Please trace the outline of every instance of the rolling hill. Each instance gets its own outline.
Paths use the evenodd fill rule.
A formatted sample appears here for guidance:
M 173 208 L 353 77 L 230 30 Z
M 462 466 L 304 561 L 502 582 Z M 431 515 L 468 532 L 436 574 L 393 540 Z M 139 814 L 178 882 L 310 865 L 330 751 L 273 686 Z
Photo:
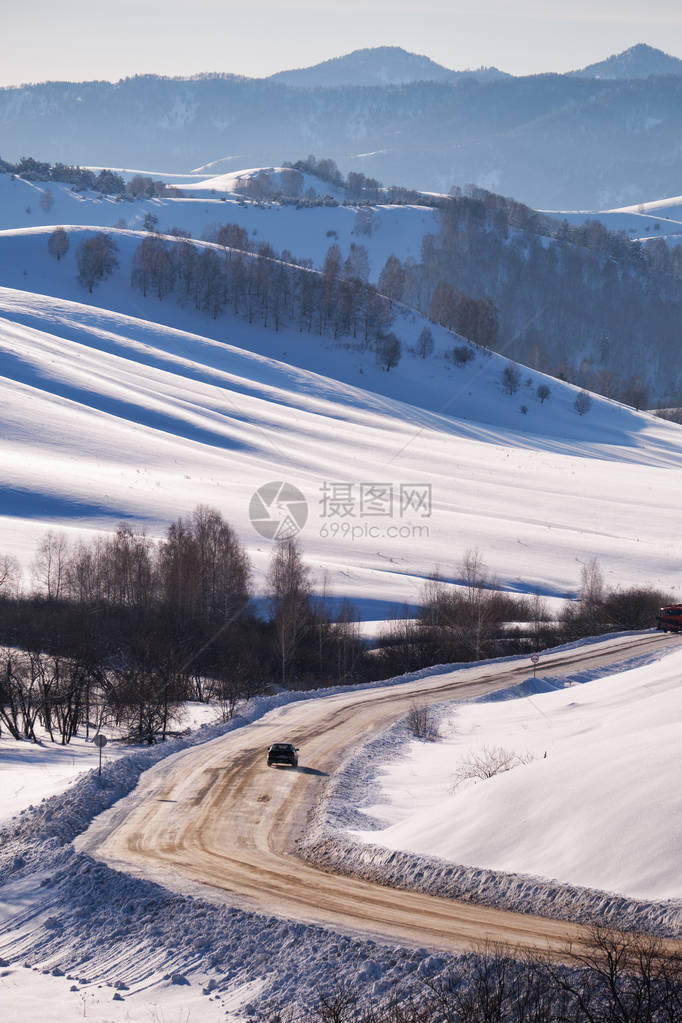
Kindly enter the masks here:
M 437 349 L 429 360 L 410 352 L 425 320 L 401 306 L 393 328 L 403 341 L 403 359 L 390 373 L 379 367 L 372 350 L 283 327 L 277 331 L 227 315 L 218 318 L 129 289 L 132 254 L 145 233 L 128 228 L 111 230 L 119 248 L 119 270 L 90 294 L 76 282 L 75 250 L 94 226 L 72 227 L 69 254 L 58 262 L 46 253 L 50 226 L 7 229 L 0 234 L 0 329 L 4 482 L 1 549 L 30 562 L 37 541 L 47 528 L 62 528 L 71 536 L 111 529 L 124 517 L 160 536 L 166 523 L 202 502 L 218 508 L 234 524 L 261 574 L 272 550 L 249 522 L 250 497 L 263 483 L 284 479 L 298 486 L 308 500 L 309 518 L 301 537 L 319 583 L 326 573 L 333 594 L 354 599 L 366 617 L 385 617 L 390 609 L 417 601 L 422 583 L 437 564 L 445 578 L 457 582 L 459 561 L 468 548 L 478 548 L 505 588 L 561 597 L 575 592 L 584 561 L 599 556 L 610 584 L 652 583 L 674 591 L 679 584 L 675 552 L 682 439 L 679 428 L 595 396 L 587 416 L 576 414 L 576 388 L 522 367 L 520 392 L 506 395 L 500 382 L 507 360 L 482 350 L 462 369 L 449 356 L 459 338 L 432 324 Z M 394 514 L 370 522 L 358 502 L 363 484 L 392 487 Z M 431 514 L 400 514 L 401 486 L 431 488 Z M 325 494 L 338 483 L 350 488 L 354 508 L 345 518 L 326 514 Z M 541 403 L 536 390 L 542 381 L 550 387 L 551 397 Z

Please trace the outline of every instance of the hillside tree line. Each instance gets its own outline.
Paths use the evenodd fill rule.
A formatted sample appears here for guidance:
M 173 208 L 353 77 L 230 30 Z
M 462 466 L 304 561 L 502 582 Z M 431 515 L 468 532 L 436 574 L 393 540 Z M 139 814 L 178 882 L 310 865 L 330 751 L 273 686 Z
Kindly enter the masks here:
M 425 587 L 418 610 L 406 608 L 402 617 L 389 624 L 371 650 L 359 632 L 359 612 L 348 602 L 334 603 L 316 594 L 313 576 L 296 539 L 274 545 L 262 595 L 255 591 L 249 558 L 230 524 L 215 510 L 200 505 L 190 516 L 172 522 L 161 539 L 154 540 L 123 522 L 112 536 L 74 541 L 52 530 L 40 541 L 32 566 L 33 590 L 23 592 L 19 564 L 10 555 L 0 559 L 0 725 L 14 737 L 37 741 L 39 725 L 55 741 L 67 744 L 77 731 L 114 723 L 128 737 L 150 743 L 166 738 L 179 707 L 187 700 L 217 701 L 228 718 L 239 700 L 281 686 L 295 689 L 376 680 L 436 664 L 466 661 L 538 650 L 587 635 L 652 626 L 656 611 L 670 598 L 647 587 L 607 590 L 597 561 L 584 565 L 578 599 L 567 602 L 559 614 L 551 615 L 541 597 L 508 593 L 497 583 L 478 552 L 467 550 L 448 585 L 435 574 Z
M 598 220 L 576 226 L 542 215 L 512 200 L 472 188 L 467 195 L 459 191 L 439 205 L 437 233 L 424 236 L 420 261 L 401 263 L 394 255 L 391 276 L 398 284 L 394 295 L 439 323 L 531 367 L 641 409 L 655 403 L 677 406 L 682 403 L 682 372 L 677 355 L 682 337 L 682 248 L 658 239 L 643 244 L 632 240 L 624 233 L 608 231 Z
M 71 185 L 74 191 L 82 191 L 89 190 L 121 198 L 148 198 L 168 196 L 178 197 L 183 194 L 180 190 L 148 175 L 134 174 L 127 183 L 121 175 L 106 168 L 96 172 L 87 168 L 58 162 L 53 164 L 30 157 L 23 157 L 15 163 L 0 159 L 0 173 L 6 173 L 28 181 L 57 182 Z
M 214 244 L 199 246 L 186 237 L 173 242 L 151 233 L 141 241 L 133 256 L 131 283 L 146 296 L 153 295 L 161 301 L 170 295 L 215 318 L 227 311 L 278 331 L 284 324 L 305 333 L 350 338 L 366 347 L 387 335 L 394 318 L 392 303 L 368 282 L 369 262 L 365 247 L 353 244 L 345 260 L 338 244 L 329 248 L 320 272 L 312 270 L 306 262 L 297 261 L 287 250 L 278 255 L 268 242 L 260 242 L 253 252 L 246 230 L 235 224 L 224 224 L 208 232 Z
M 62 533 L 49 532 L 40 543 L 33 563 L 33 593 L 22 594 L 15 560 L 5 558 L 0 605 L 0 722 L 14 737 L 35 740 L 38 724 L 53 738 L 67 744 L 80 726 L 97 727 L 106 721 L 121 727 L 126 735 L 150 743 L 166 737 L 174 710 L 187 699 L 219 701 L 228 717 L 239 699 L 278 684 L 292 688 L 354 681 L 360 677 L 364 647 L 357 632 L 357 613 L 344 604 L 334 614 L 315 594 L 299 546 L 292 540 L 274 547 L 264 605 L 256 600 L 249 559 L 232 528 L 217 511 L 199 506 L 190 517 L 175 520 L 158 542 L 122 523 L 112 537 L 70 543 Z

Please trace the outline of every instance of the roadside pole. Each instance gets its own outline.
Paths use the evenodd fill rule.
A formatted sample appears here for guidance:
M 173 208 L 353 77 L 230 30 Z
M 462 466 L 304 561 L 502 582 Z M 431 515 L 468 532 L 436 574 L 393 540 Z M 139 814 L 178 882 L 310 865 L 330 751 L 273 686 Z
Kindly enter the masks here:
M 103 747 L 107 744 L 107 739 L 105 735 L 101 733 L 97 733 L 93 739 L 94 744 L 99 748 L 99 765 L 98 774 L 101 779 L 102 765 L 102 751 Z

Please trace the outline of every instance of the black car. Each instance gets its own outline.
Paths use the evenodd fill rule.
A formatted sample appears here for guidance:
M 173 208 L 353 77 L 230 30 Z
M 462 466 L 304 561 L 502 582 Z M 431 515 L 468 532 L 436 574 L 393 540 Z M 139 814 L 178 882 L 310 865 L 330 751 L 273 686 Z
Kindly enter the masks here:
M 298 749 L 292 743 L 274 743 L 269 748 L 267 761 L 268 765 L 278 764 L 296 767 L 298 766 Z

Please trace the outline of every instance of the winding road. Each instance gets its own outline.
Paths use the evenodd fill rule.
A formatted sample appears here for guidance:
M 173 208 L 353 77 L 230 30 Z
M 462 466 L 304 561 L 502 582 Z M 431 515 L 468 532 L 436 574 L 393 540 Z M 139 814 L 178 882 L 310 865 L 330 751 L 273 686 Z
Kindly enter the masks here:
M 306 834 L 309 820 L 331 774 L 349 753 L 405 714 L 416 698 L 421 705 L 476 696 L 514 684 L 530 674 L 527 660 L 484 663 L 414 681 L 313 698 L 274 709 L 256 722 L 168 758 L 143 774 L 135 792 L 95 821 L 76 846 L 115 868 L 162 883 L 173 890 L 202 896 L 261 913 L 324 925 L 366 937 L 451 952 L 471 947 L 489 938 L 523 949 L 536 948 L 558 953 L 569 942 L 580 944 L 585 932 L 574 923 L 485 907 L 452 899 L 384 887 L 367 881 L 325 872 L 295 856 L 296 841 Z M 555 676 L 622 661 L 634 656 L 680 644 L 680 637 L 640 632 L 542 656 L 542 673 Z M 271 741 L 293 741 L 302 748 L 300 769 L 268 769 L 265 752 Z

